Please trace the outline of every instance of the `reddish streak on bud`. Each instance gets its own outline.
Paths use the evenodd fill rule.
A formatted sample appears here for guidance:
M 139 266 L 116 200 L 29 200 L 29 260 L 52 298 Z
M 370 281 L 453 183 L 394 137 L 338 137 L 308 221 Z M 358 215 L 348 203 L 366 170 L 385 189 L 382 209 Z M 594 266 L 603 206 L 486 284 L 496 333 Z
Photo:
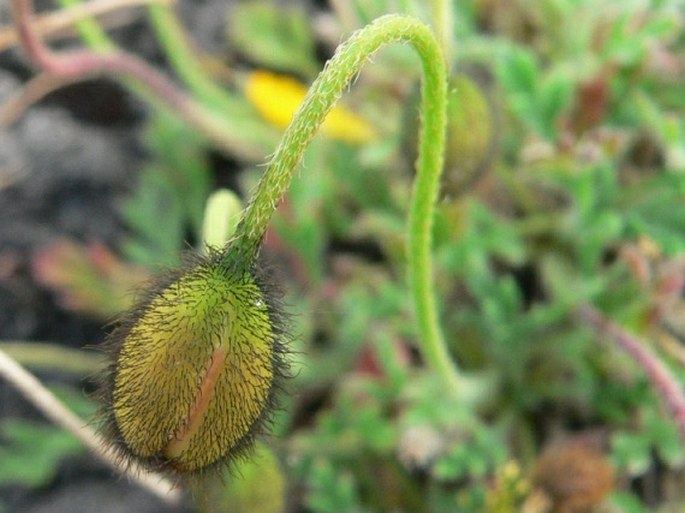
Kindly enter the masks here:
M 212 397 L 217 379 L 224 366 L 226 351 L 220 348 L 214 351 L 208 364 L 195 401 L 189 411 L 188 416 L 174 437 L 169 443 L 166 448 L 165 453 L 168 458 L 176 458 L 186 449 L 190 441 L 198 429 L 201 425 L 210 401 Z

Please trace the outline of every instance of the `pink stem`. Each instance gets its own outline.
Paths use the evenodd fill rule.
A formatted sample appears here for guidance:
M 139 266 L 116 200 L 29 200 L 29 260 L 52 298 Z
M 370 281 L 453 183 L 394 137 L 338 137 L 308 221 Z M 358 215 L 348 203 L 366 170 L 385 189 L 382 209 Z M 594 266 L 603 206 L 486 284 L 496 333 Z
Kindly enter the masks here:
M 182 115 L 194 118 L 195 115 L 185 95 L 165 77 L 143 61 L 131 55 L 121 52 L 102 54 L 84 50 L 68 52 L 58 55 L 45 46 L 32 24 L 33 5 L 31 0 L 11 0 L 21 45 L 33 63 L 38 67 L 58 77 L 66 79 L 105 75 L 124 75 L 140 81 Z
M 594 329 L 597 334 L 609 337 L 641 367 L 654 387 L 665 402 L 667 408 L 677 425 L 682 438 L 685 439 L 685 394 L 679 382 L 665 365 L 653 352 L 634 336 L 624 331 L 622 327 L 605 318 L 599 311 L 588 305 L 580 306 L 577 314 L 579 319 Z

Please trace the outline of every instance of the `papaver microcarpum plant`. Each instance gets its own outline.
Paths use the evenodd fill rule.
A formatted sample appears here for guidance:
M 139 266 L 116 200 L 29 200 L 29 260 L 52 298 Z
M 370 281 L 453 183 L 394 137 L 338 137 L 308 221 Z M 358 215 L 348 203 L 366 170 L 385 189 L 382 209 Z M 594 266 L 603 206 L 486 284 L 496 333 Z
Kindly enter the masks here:
M 206 257 L 191 258 L 184 269 L 162 274 L 131 311 L 123 316 L 109 338 L 114 360 L 103 383 L 105 431 L 124 455 L 134 457 L 150 468 L 171 470 L 179 474 L 194 474 L 220 465 L 246 447 L 268 417 L 277 387 L 286 369 L 283 319 L 267 279 L 259 269 L 259 250 L 268 222 L 307 146 L 331 108 L 362 65 L 380 46 L 397 41 L 411 42 L 419 54 L 424 70 L 423 115 L 416 183 L 409 224 L 410 282 L 415 296 L 418 324 L 425 356 L 450 386 L 456 386 L 456 373 L 442 341 L 431 284 L 430 234 L 444 151 L 446 88 L 446 67 L 438 44 L 426 25 L 404 16 L 387 16 L 352 36 L 338 51 L 311 88 L 279 146 L 230 243 Z M 100 70 L 110 72 L 121 62 L 110 58 Z M 87 62 L 91 55 L 73 54 L 72 63 Z M 27 8 L 24 2 L 14 2 L 18 13 Z M 31 38 L 30 26 L 23 24 L 25 36 Z M 60 56 L 62 67 L 70 56 Z M 123 72 L 138 68 L 122 67 Z
M 259 268 L 259 251 L 268 223 L 307 147 L 332 107 L 365 61 L 384 45 L 396 42 L 411 43 L 421 58 L 424 80 L 421 105 L 422 119 L 415 187 L 409 218 L 409 278 L 415 299 L 418 326 L 424 356 L 450 387 L 458 387 L 459 375 L 446 350 L 436 312 L 431 265 L 431 228 L 443 163 L 446 117 L 446 64 L 436 39 L 426 25 L 410 17 L 391 15 L 379 19 L 353 35 L 336 53 L 312 86 L 282 140 L 239 223 L 234 237 L 227 245 L 205 257 L 191 257 L 183 269 L 162 273 L 141 296 L 141 300 L 121 318 L 109 339 L 113 360 L 102 383 L 104 432 L 124 456 L 131 457 L 151 469 L 165 469 L 180 475 L 193 475 L 221 465 L 247 448 L 274 406 L 274 393 L 286 371 L 283 317 L 268 280 Z M 143 82 L 154 91 L 157 83 L 137 61 L 133 66 L 123 55 L 101 57 L 83 51 L 57 56 L 42 46 L 29 21 L 30 2 L 15 0 L 13 4 L 25 47 L 38 63 L 54 73 L 113 73 L 118 70 L 133 78 L 144 77 Z M 178 95 L 170 95 L 178 105 Z
M 105 387 L 107 431 L 124 453 L 143 460 L 149 467 L 167 469 L 183 474 L 194 474 L 223 463 L 241 451 L 259 431 L 273 404 L 273 395 L 285 370 L 282 316 L 258 264 L 259 251 L 268 223 L 309 143 L 337 99 L 364 62 L 384 44 L 399 41 L 411 43 L 420 55 L 424 74 L 422 109 L 423 117 L 417 175 L 409 222 L 409 267 L 423 349 L 426 358 L 445 379 L 448 386 L 457 386 L 458 377 L 443 343 L 435 309 L 430 256 L 432 219 L 442 168 L 445 136 L 446 68 L 438 44 L 426 25 L 404 16 L 385 16 L 352 36 L 337 52 L 311 87 L 301 107 L 286 132 L 239 223 L 232 241 L 206 258 L 191 261 L 186 269 L 162 277 L 133 309 L 125 315 L 111 337 L 114 358 Z
M 420 55 L 424 76 L 421 110 L 422 118 L 416 178 L 408 222 L 408 246 L 409 280 L 415 303 L 418 339 L 426 363 L 442 377 L 447 391 L 463 388 L 464 380 L 446 349 L 437 314 L 431 263 L 431 230 L 443 163 L 446 117 L 446 69 L 439 45 L 429 29 L 418 21 L 402 16 L 387 16 L 356 33 L 336 53 L 312 87 L 286 133 L 240 221 L 235 235 L 229 243 L 205 256 L 190 257 L 182 268 L 161 274 L 142 295 L 136 306 L 123 316 L 109 338 L 113 361 L 103 382 L 103 431 L 125 457 L 141 463 L 150 469 L 168 471 L 178 476 L 198 476 L 210 469 L 221 468 L 248 449 L 269 418 L 276 401 L 276 394 L 288 371 L 287 328 L 273 284 L 259 263 L 259 252 L 266 228 L 307 146 L 339 96 L 369 57 L 384 45 L 395 42 L 411 43 Z M 117 74 L 117 60 L 109 59 L 109 67 L 90 67 L 90 73 Z M 669 401 L 676 416 L 683 411 L 681 402 Z M 134 77 L 141 69 L 128 67 L 123 70 Z M 69 63 L 69 55 L 61 56 L 62 64 Z M 30 27 L 25 27 L 24 37 L 30 37 Z M 16 0 L 13 4 L 26 7 L 26 3 Z M 640 364 L 649 369 L 649 361 Z

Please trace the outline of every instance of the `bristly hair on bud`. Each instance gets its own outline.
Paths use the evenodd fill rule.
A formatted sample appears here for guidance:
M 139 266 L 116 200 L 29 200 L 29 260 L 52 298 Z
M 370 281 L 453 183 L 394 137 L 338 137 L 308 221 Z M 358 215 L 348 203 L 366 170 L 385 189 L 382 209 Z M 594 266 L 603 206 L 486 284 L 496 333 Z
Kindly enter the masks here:
M 111 363 L 100 381 L 101 410 L 100 415 L 100 431 L 116 447 L 124 462 L 134 461 L 151 470 L 167 472 L 177 477 L 195 477 L 212 470 L 220 470 L 250 449 L 255 437 L 262 432 L 276 406 L 276 395 L 288 373 L 286 342 L 288 332 L 280 302 L 280 291 L 257 264 L 229 264 L 224 251 L 211 250 L 209 256 L 190 256 L 181 269 L 161 273 L 144 291 L 136 305 L 118 320 L 108 339 Z

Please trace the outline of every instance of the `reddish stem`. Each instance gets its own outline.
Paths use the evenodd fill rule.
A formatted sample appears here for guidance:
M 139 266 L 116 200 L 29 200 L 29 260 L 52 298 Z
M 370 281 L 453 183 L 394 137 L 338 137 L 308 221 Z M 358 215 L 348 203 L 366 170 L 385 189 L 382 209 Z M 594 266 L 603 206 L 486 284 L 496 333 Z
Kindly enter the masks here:
M 679 382 L 671 372 L 657 356 L 637 338 L 623 330 L 623 328 L 604 317 L 600 312 L 588 305 L 584 305 L 578 310 L 577 317 L 592 328 L 597 334 L 609 337 L 641 367 L 654 387 L 665 403 L 668 410 L 678 427 L 682 438 L 685 439 L 685 394 Z
M 12 0 L 12 6 L 21 45 L 28 56 L 37 67 L 63 79 L 73 79 L 104 75 L 121 75 L 130 77 L 139 81 L 168 103 L 170 107 L 191 118 L 196 117 L 184 94 L 165 77 L 143 61 L 122 51 L 103 54 L 83 50 L 67 52 L 58 55 L 45 46 L 32 24 L 33 5 L 31 0 Z
M 178 116 L 228 153 L 242 155 L 249 159 L 260 158 L 262 153 L 260 149 L 248 145 L 230 129 L 222 118 L 205 109 L 173 84 L 169 79 L 143 61 L 125 52 L 117 51 L 101 54 L 90 51 L 80 50 L 55 54 L 44 44 L 32 23 L 33 4 L 31 0 L 11 0 L 14 17 L 20 44 L 32 62 L 50 76 L 63 83 L 84 79 L 95 76 L 108 75 L 114 78 L 130 78 L 145 88 L 156 99 L 160 99 Z

